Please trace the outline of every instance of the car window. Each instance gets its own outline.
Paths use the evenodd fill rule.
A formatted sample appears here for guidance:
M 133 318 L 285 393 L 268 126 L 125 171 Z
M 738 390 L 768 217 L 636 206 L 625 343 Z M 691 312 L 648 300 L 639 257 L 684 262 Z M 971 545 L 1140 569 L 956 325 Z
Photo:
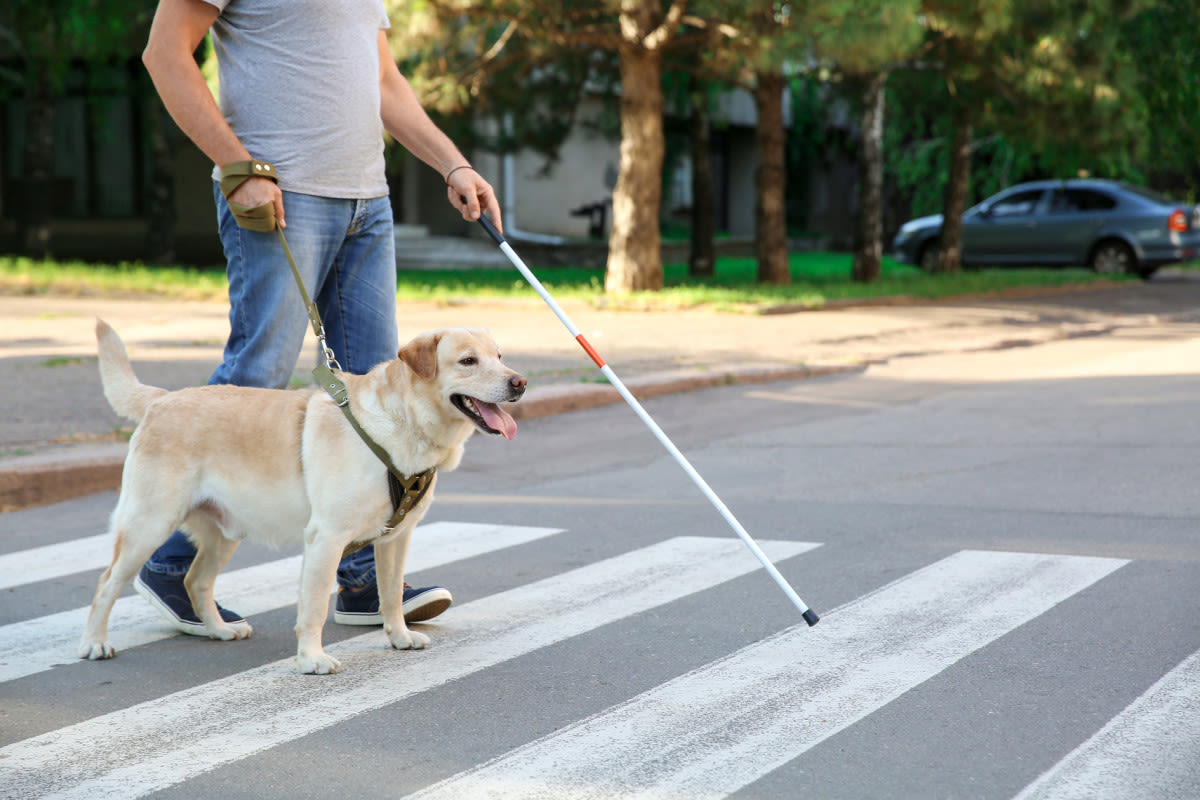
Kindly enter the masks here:
M 1066 189 L 1054 189 L 1050 206 L 1050 213 L 1086 212 L 1112 210 L 1117 204 L 1116 199 L 1105 193 L 1096 190 L 1074 188 Z
M 1017 192 L 1001 198 L 991 205 L 989 209 L 989 216 L 996 218 L 1004 218 L 1029 215 L 1033 213 L 1044 190 L 1040 189 Z

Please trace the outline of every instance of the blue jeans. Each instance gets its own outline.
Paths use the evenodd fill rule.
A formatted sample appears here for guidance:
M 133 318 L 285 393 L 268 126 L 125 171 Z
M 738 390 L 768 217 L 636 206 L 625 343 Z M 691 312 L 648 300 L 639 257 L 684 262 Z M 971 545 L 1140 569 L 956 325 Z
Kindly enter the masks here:
M 396 319 L 396 262 L 392 211 L 388 197 L 359 200 L 340 200 L 283 192 L 287 226 L 284 234 L 306 288 L 318 308 L 329 345 L 343 370 L 361 375 L 380 362 L 395 358 L 399 346 Z M 287 386 L 299 358 L 309 319 L 277 234 L 248 231 L 238 226 L 214 181 L 219 230 L 227 262 L 231 330 L 222 361 L 208 383 L 279 389 Z M 185 575 L 197 551 L 184 533 L 177 531 L 148 561 L 149 570 L 170 575 Z M 342 560 L 337 581 L 348 588 L 359 588 L 375 581 L 374 552 L 369 546 Z

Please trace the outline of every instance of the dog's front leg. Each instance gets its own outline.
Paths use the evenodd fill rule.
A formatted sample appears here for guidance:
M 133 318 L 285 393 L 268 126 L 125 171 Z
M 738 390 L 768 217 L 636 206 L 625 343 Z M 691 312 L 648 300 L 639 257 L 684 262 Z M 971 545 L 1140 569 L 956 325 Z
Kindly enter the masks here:
M 411 525 L 408 531 L 389 541 L 377 543 L 375 547 L 377 582 L 380 600 L 380 609 L 385 631 L 392 646 L 397 649 L 424 649 L 430 644 L 429 636 L 408 628 L 403 615 L 404 571 L 411 532 Z
M 327 537 L 310 530 L 306 532 L 306 543 L 303 554 L 296 626 L 297 642 L 297 660 L 300 671 L 306 674 L 328 674 L 336 672 L 340 667 L 341 662 L 324 652 L 322 644 L 322 631 L 328 614 L 329 600 L 335 583 L 338 564 L 342 553 L 341 545 L 337 542 L 329 542 Z

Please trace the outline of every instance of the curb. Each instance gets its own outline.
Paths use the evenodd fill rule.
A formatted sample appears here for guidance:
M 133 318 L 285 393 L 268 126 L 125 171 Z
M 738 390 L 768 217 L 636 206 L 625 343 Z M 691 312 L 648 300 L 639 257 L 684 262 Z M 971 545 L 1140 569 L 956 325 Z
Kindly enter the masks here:
M 865 364 L 817 365 L 745 364 L 679 370 L 635 377 L 623 382 L 638 400 L 643 400 L 660 395 L 694 391 L 720 386 L 802 379 L 846 372 L 860 372 L 866 369 Z M 619 402 L 623 399 L 615 387 L 606 383 L 562 384 L 532 390 L 511 412 L 515 419 L 521 420 L 577 411 Z
M 56 503 L 95 493 L 119 489 L 123 465 L 128 447 L 126 443 L 83 446 L 68 450 L 11 459 L 11 463 L 0 463 L 0 513 Z M 659 373 L 632 378 L 625 382 L 628 389 L 640 400 L 661 395 L 694 391 L 712 387 L 799 379 L 866 370 L 866 365 L 809 365 L 743 364 Z M 555 385 L 534 389 L 512 410 L 515 419 L 531 419 L 583 410 L 622 401 L 619 391 L 610 384 Z
M 113 490 L 119 487 L 122 469 L 128 444 L 78 447 L 70 450 L 12 459 L 13 463 L 0 465 L 0 513 L 60 502 L 93 493 Z

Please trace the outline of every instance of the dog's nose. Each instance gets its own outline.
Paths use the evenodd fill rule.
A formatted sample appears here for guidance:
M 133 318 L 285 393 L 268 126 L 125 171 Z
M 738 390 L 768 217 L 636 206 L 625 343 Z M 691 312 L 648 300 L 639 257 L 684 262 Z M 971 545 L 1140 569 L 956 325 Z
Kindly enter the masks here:
M 527 379 L 524 377 L 519 375 L 515 375 L 509 379 L 509 383 L 515 395 L 519 397 L 525 392 L 527 385 Z

